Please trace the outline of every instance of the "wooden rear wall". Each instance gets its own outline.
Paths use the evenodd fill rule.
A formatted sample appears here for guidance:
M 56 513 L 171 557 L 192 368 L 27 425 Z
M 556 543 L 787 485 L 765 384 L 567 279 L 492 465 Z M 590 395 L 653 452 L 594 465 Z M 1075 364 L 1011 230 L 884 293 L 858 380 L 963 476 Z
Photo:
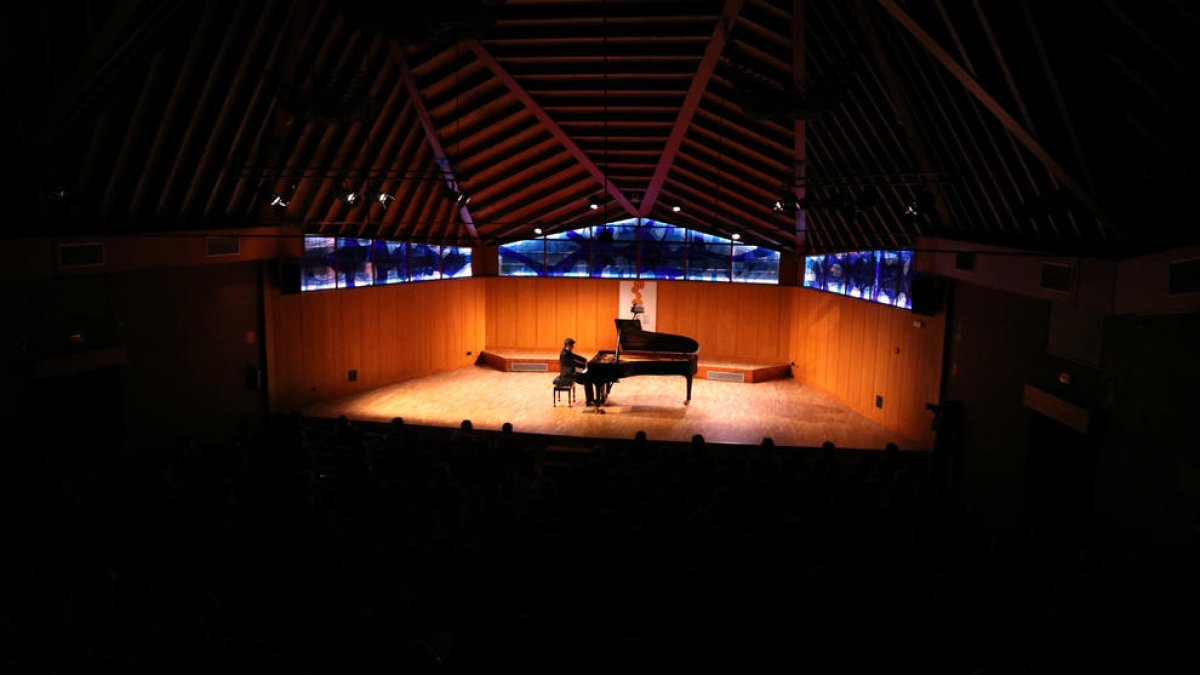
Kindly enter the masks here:
M 931 427 L 932 413 L 925 409 L 925 404 L 939 402 L 946 315 L 921 316 L 902 310 L 864 301 L 801 288 L 780 289 L 793 297 L 790 332 L 794 377 L 828 393 L 859 412 L 916 441 L 922 449 L 931 449 L 934 437 Z M 882 397 L 882 407 L 876 407 L 876 396 Z
M 689 336 L 700 342 L 702 358 L 735 358 L 783 363 L 788 361 L 791 296 L 780 287 L 700 282 L 658 281 L 656 331 Z M 561 348 L 563 337 L 574 336 L 580 353 L 614 348 L 617 339 L 613 320 L 618 317 L 619 279 L 532 278 L 488 278 L 487 305 L 487 345 L 492 347 Z M 630 318 L 626 312 L 619 318 Z
M 281 413 L 318 401 L 473 364 L 484 346 L 485 279 L 466 279 L 284 295 L 268 293 L 267 321 L 273 329 L 268 346 L 273 357 L 269 365 L 269 386 L 272 410 Z M 357 380 L 350 381 L 348 371 L 357 370 Z

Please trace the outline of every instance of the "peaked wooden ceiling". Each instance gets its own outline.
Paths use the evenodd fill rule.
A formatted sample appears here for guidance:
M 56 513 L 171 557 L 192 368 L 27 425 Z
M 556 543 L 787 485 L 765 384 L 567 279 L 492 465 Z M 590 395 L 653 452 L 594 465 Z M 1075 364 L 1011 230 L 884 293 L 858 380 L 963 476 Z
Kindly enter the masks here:
M 529 237 L 535 224 L 554 232 L 632 216 L 645 216 L 789 251 L 909 246 L 922 234 L 1074 254 L 1119 257 L 1198 241 L 1190 200 L 1198 185 L 1197 72 L 1191 59 L 1200 13 L 1179 2 L 1032 3 L 1025 0 L 693 0 L 648 2 L 545 0 L 400 2 L 314 0 L 198 3 L 179 0 L 127 0 L 82 5 L 57 1 L 8 4 L 5 32 L 6 143 L 13 175 L 5 184 L 9 235 L 153 233 L 284 224 L 307 232 L 456 243 L 489 243 Z M 353 206 L 335 198 L 343 187 L 368 197 Z M 268 203 L 272 191 L 284 197 L 286 208 Z M 371 190 L 395 196 L 384 208 Z M 782 194 L 794 203 L 774 210 Z

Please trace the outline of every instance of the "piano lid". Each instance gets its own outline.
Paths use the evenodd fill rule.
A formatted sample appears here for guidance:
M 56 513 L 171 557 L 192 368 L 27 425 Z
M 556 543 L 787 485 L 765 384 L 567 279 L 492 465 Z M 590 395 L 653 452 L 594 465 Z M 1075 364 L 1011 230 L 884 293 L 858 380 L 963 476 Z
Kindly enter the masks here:
M 700 349 L 697 341 L 689 337 L 666 333 L 646 331 L 642 330 L 640 320 L 615 319 L 618 335 L 619 351 L 649 352 L 694 353 Z

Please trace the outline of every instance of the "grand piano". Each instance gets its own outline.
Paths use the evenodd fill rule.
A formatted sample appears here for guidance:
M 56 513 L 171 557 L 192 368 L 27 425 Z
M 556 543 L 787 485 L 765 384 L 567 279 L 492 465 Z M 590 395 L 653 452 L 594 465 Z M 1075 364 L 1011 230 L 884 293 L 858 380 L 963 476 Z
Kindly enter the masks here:
M 603 405 L 614 383 L 623 378 L 645 375 L 679 375 L 685 377 L 687 382 L 687 395 L 685 406 L 690 402 L 693 378 L 697 370 L 699 343 L 694 339 L 684 336 L 642 330 L 640 319 L 616 319 L 617 350 L 601 350 L 588 362 L 587 370 L 595 386 L 598 403 Z

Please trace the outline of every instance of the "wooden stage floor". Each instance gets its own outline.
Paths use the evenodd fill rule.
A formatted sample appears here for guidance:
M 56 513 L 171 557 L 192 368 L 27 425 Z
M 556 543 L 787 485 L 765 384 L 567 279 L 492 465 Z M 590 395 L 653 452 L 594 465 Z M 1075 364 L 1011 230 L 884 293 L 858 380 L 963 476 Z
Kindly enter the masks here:
M 685 407 L 686 383 L 680 376 L 640 376 L 616 382 L 608 399 L 608 412 L 602 416 L 584 411 L 582 386 L 577 386 L 575 407 L 553 406 L 552 383 L 555 373 L 502 372 L 486 366 L 476 365 L 321 402 L 302 409 L 306 416 L 333 418 L 344 415 L 353 420 L 385 423 L 398 416 L 411 424 L 456 428 L 466 418 L 478 429 L 498 429 L 506 422 L 512 422 L 515 432 L 563 436 L 630 439 L 641 429 L 651 440 L 689 441 L 695 433 L 702 434 L 707 442 L 743 445 L 758 444 L 767 435 L 779 446 L 815 447 L 829 439 L 841 448 L 882 449 L 887 442 L 896 442 L 903 450 L 916 449 L 913 443 L 819 391 L 790 378 L 743 384 L 695 379 L 691 404 Z

